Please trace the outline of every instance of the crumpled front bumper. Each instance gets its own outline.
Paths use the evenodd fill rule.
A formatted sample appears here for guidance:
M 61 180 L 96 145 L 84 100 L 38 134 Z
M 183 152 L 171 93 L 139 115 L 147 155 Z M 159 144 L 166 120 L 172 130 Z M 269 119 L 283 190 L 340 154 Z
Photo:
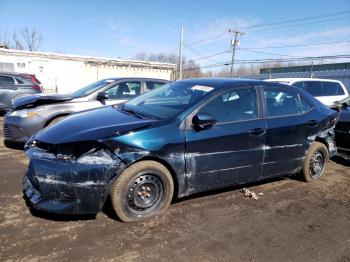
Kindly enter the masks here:
M 100 211 L 104 202 L 106 195 L 109 191 L 110 182 L 118 173 L 118 171 L 122 165 L 121 161 L 117 159 L 108 159 L 104 162 L 96 161 L 96 157 L 82 163 L 78 163 L 75 161 L 66 161 L 58 159 L 49 154 L 41 154 L 30 152 L 30 148 L 29 153 L 30 161 L 28 169 L 23 181 L 23 192 L 25 197 L 29 202 L 33 208 L 53 213 L 74 214 L 94 214 Z M 109 157 L 103 155 L 99 158 Z

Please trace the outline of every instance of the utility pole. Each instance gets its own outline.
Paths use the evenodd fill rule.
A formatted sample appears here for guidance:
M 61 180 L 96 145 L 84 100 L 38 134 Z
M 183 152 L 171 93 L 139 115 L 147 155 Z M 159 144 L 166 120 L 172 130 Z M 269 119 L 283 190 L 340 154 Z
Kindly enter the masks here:
M 234 35 L 233 39 L 231 41 L 232 51 L 231 68 L 230 73 L 230 77 L 233 77 L 233 68 L 235 55 L 236 45 L 237 47 L 239 43 L 238 36 L 240 36 L 244 35 L 244 32 L 242 32 L 235 30 L 230 29 L 228 30 L 231 34 L 232 32 Z
M 178 79 L 180 80 L 182 79 L 183 63 L 183 26 L 181 26 L 180 39 L 179 57 L 179 74 Z

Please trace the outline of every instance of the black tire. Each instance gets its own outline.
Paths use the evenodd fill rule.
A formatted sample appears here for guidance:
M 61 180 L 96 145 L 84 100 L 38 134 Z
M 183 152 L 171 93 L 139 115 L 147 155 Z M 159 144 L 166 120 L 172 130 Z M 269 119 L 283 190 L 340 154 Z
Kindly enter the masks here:
M 301 171 L 301 175 L 304 180 L 308 182 L 311 182 L 319 180 L 323 175 L 325 171 L 329 157 L 329 153 L 327 147 L 323 144 L 319 142 L 314 142 L 310 147 L 310 148 L 304 160 L 303 166 Z
M 145 160 L 136 163 L 124 170 L 116 180 L 111 189 L 111 199 L 114 210 L 121 221 L 128 222 L 136 221 L 152 217 L 164 211 L 170 204 L 172 200 L 174 189 L 174 185 L 172 177 L 168 169 L 161 164 L 155 161 Z
M 62 120 L 68 116 L 59 116 L 61 117 L 57 117 L 51 120 L 47 125 L 48 126 L 46 127 L 51 126 Z

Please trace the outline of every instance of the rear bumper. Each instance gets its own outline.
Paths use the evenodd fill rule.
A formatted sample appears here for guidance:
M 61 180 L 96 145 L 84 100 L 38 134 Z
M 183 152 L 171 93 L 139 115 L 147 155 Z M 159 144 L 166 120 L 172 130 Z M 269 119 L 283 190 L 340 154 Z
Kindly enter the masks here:
M 23 118 L 16 116 L 12 116 L 8 114 L 4 115 L 4 120 L 3 129 L 5 142 L 6 141 L 18 143 L 26 143 L 32 135 L 43 128 L 45 124 L 45 119 L 39 116 L 35 116 L 30 118 Z

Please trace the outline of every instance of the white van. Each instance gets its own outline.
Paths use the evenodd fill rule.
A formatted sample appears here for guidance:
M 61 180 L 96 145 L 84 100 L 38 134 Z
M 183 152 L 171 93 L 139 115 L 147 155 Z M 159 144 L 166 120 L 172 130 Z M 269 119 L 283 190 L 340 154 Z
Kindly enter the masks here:
M 341 81 L 335 80 L 326 79 L 308 78 L 278 78 L 274 79 L 268 79 L 264 81 L 275 82 L 291 85 L 299 88 L 307 92 L 312 95 L 320 101 L 326 105 L 332 105 L 334 102 L 342 100 L 348 97 L 349 95 L 348 91 Z

